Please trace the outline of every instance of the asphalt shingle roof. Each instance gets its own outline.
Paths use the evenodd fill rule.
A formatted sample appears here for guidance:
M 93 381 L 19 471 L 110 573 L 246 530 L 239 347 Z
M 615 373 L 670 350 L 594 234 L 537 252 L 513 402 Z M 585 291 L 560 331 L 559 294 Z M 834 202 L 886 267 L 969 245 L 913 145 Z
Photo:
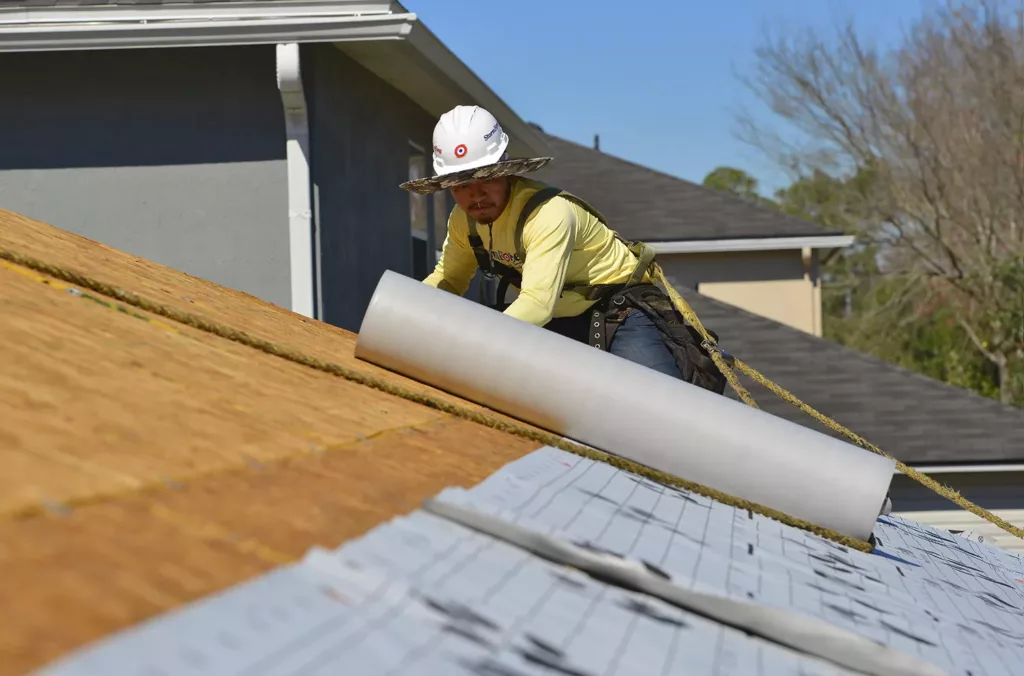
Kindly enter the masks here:
M 954 463 L 1024 461 L 1024 411 L 915 373 L 860 352 L 711 299 L 689 289 L 680 289 L 704 325 L 718 334 L 723 349 L 739 357 L 819 411 L 832 418 L 903 461 L 911 463 Z M 768 412 L 820 431 L 831 432 L 802 412 L 756 384 L 752 392 L 759 405 Z
M 690 182 L 545 133 L 554 161 L 534 175 L 537 179 L 573 193 L 593 204 L 624 237 L 649 241 L 669 241 L 740 238 L 818 236 L 842 233 L 825 230 L 816 224 L 751 204 L 733 196 L 719 193 Z

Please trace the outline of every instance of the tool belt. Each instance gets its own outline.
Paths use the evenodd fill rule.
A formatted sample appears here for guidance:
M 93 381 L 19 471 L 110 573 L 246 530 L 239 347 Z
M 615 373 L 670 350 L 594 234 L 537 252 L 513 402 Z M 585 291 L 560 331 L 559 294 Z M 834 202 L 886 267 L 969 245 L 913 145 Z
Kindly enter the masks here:
M 671 353 L 684 381 L 719 394 L 724 394 L 727 381 L 703 344 L 703 339 L 697 330 L 691 326 L 673 305 L 670 298 L 656 285 L 644 284 L 626 288 L 595 304 L 589 311 L 589 323 L 588 342 L 592 346 L 606 351 L 613 342 L 615 333 L 631 312 L 643 312 L 657 328 L 666 347 Z M 717 344 L 718 336 L 712 330 L 707 331 Z M 724 354 L 727 362 L 732 360 L 730 355 Z

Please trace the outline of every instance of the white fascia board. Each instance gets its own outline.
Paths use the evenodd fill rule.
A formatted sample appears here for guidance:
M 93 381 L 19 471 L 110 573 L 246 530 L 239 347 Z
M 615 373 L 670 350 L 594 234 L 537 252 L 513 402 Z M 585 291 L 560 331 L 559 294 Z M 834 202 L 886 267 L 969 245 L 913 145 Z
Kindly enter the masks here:
M 245 2 L 151 5 L 129 5 L 123 4 L 71 6 L 40 6 L 0 7 L 0 25 L 161 21 L 185 21 L 291 18 L 298 17 L 385 14 L 391 13 L 392 2 L 357 0 L 311 0 L 283 3 L 270 0 Z
M 707 240 L 692 240 L 648 242 L 659 254 L 703 253 L 785 250 L 820 249 L 846 248 L 855 242 L 854 236 L 807 236 L 805 237 L 777 237 Z
M 517 155 L 550 156 L 550 147 L 537 131 L 523 120 L 480 78 L 464 63 L 447 48 L 424 24 L 417 22 L 405 39 L 428 61 L 460 87 L 467 94 L 467 102 L 472 102 L 486 109 L 500 121 L 503 129 L 519 146 Z
M 0 52 L 163 47 L 188 47 L 267 44 L 404 39 L 416 21 L 416 14 L 390 14 L 290 16 L 278 15 L 261 18 L 200 17 L 182 20 L 83 21 L 56 23 L 10 23 L 0 20 Z
M 913 468 L 925 474 L 977 473 L 1021 472 L 1024 471 L 1024 464 L 1016 463 L 992 463 L 988 464 L 952 465 L 912 465 Z M 896 469 L 893 474 L 903 474 L 900 470 Z

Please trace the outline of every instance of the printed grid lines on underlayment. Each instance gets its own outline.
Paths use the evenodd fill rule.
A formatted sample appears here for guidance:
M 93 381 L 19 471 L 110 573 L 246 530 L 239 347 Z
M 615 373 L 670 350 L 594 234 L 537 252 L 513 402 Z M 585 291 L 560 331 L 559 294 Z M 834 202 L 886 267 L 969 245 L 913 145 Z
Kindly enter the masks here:
M 414 674 L 626 676 L 681 673 L 726 676 L 742 674 L 848 674 L 842 668 L 683 610 L 654 598 L 606 583 L 420 509 L 383 524 L 335 550 L 315 549 L 304 560 L 111 639 L 53 669 L 52 674 L 143 673 L 307 675 L 335 673 Z M 589 548 L 640 561 L 677 585 L 819 618 L 963 676 L 998 676 L 1024 673 L 1024 565 L 1017 556 L 895 517 L 880 518 L 875 534 L 881 543 L 874 554 L 861 553 L 774 521 L 549 447 L 509 464 L 472 489 L 446 489 L 438 497 Z

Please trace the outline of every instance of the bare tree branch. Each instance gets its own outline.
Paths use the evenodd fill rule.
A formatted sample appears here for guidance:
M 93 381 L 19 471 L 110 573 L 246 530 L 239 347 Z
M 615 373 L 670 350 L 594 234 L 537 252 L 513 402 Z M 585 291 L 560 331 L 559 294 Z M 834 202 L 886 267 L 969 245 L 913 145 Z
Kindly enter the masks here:
M 1024 338 L 1007 338 L 1024 332 L 1007 332 L 1007 323 L 1024 322 L 1020 308 L 999 273 L 1008 262 L 1024 256 L 1024 17 L 1019 0 L 949 0 L 945 5 L 920 17 L 895 48 L 881 51 L 864 43 L 849 21 L 828 37 L 807 30 L 792 36 L 766 36 L 755 54 L 755 66 L 744 82 L 782 125 L 774 128 L 751 114 L 742 119 L 742 138 L 798 177 L 817 170 L 840 176 L 869 168 L 876 179 L 862 210 L 875 219 L 862 218 L 862 237 L 881 246 L 888 263 L 910 279 L 929 279 L 943 286 L 944 301 L 978 353 L 1006 372 L 1007 364 L 1024 355 Z M 876 312 L 882 316 L 902 301 L 894 297 Z

